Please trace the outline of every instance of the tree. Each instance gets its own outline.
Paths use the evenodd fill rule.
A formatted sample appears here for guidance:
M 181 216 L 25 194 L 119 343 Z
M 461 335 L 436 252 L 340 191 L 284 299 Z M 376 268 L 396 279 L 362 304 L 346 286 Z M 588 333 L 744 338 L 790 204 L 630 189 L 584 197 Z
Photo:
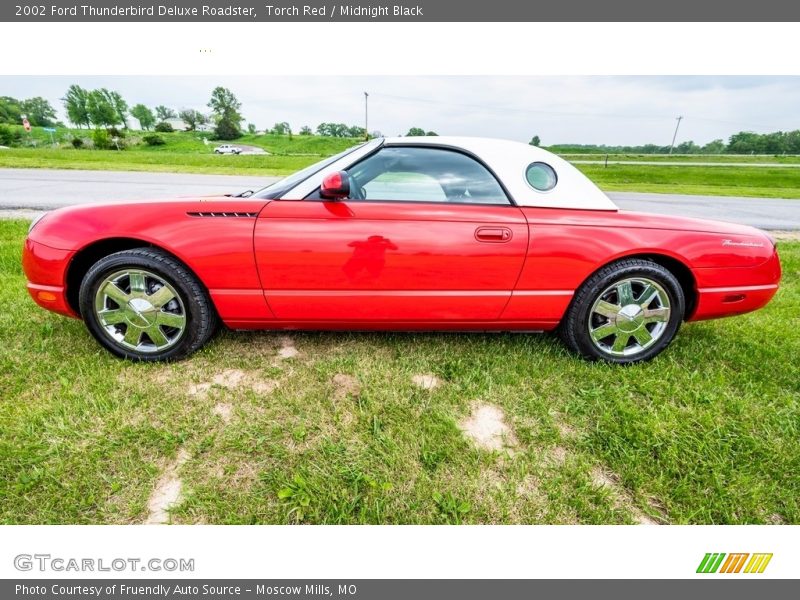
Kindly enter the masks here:
M 18 125 L 20 124 L 21 120 L 22 109 L 18 100 L 8 96 L 0 97 L 0 122 Z
M 109 99 L 109 92 L 102 87 L 101 89 L 89 92 L 87 103 L 87 111 L 91 122 L 96 128 L 113 126 L 119 123 L 119 115 Z
M 321 123 L 317 128 L 317 134 L 322 136 L 335 137 L 350 137 L 350 127 L 343 123 Z
M 705 144 L 702 148 L 702 154 L 721 154 L 725 152 L 726 146 L 722 139 L 717 139 Z
M 363 127 L 357 126 L 352 126 L 348 128 L 348 137 L 357 138 L 366 138 L 366 131 Z
M 425 136 L 426 134 L 424 129 L 417 127 L 411 127 L 406 135 L 407 136 Z
M 438 133 L 437 133 L 433 131 L 429 131 L 424 135 L 429 136 L 438 136 Z
M 234 140 L 241 136 L 241 132 L 238 126 L 238 124 L 222 116 L 217 122 L 215 129 L 215 138 L 221 140 Z
M 247 126 L 247 130 L 249 134 L 254 135 L 255 135 L 257 131 L 257 126 L 253 123 L 248 123 Z
M 102 87 L 102 92 L 106 95 L 108 102 L 113 108 L 117 116 L 117 123 L 121 123 L 126 130 L 128 128 L 127 119 L 128 107 L 127 103 L 117 91 L 109 91 Z
M 156 116 L 158 121 L 165 121 L 168 119 L 178 117 L 174 110 L 163 105 L 155 106 L 155 110 Z
M 196 130 L 198 125 L 204 125 L 207 121 L 205 115 L 198 111 L 193 109 L 187 109 L 179 112 L 179 118 L 183 120 L 187 125 L 188 130 L 192 131 Z
M 282 135 L 287 135 L 291 133 L 291 128 L 288 122 L 280 122 L 275 124 L 271 130 L 271 134 Z
M 540 138 L 538 135 L 534 135 L 531 139 L 529 143 L 529 145 L 536 146 L 534 147 L 539 147 L 540 145 Z
M 51 127 L 55 124 L 56 114 L 54 109 L 49 101 L 41 97 L 35 97 L 23 101 L 20 106 L 22 110 L 26 115 L 31 125 L 45 127 Z
M 91 126 L 91 120 L 88 109 L 89 98 L 90 92 L 74 83 L 68 88 L 67 92 L 62 100 L 66 110 L 69 121 L 81 128 L 84 124 L 87 128 Z
M 211 98 L 208 105 L 219 119 L 226 119 L 235 125 L 237 130 L 242 119 L 239 111 L 241 104 L 233 93 L 227 88 L 218 85 L 212 92 Z
M 132 116 L 138 120 L 142 128 L 149 131 L 152 128 L 156 121 L 154 114 L 148 107 L 140 103 L 135 105 L 130 111 Z
M 304 136 L 308 135 L 312 135 L 313 133 L 312 129 L 308 126 L 304 126 L 300 128 L 299 133 L 299 134 Z
M 174 131 L 174 129 L 170 123 L 165 121 L 160 121 L 155 126 L 155 131 L 162 133 L 170 133 Z

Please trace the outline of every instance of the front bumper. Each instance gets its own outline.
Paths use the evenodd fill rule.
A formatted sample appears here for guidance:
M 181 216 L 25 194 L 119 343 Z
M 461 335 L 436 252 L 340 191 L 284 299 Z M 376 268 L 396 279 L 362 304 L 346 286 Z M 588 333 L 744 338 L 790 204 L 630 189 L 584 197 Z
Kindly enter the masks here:
M 78 314 L 71 308 L 66 295 L 66 272 L 74 251 L 55 249 L 27 238 L 23 249 L 22 267 L 28 281 L 27 286 L 28 291 L 32 298 L 39 306 L 57 313 L 72 317 L 78 318 Z

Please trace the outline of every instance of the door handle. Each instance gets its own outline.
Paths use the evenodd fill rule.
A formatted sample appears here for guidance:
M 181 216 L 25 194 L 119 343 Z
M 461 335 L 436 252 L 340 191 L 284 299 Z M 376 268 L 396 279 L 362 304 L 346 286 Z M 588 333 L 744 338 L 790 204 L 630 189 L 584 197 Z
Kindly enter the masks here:
M 478 227 L 475 232 L 475 238 L 479 241 L 484 242 L 501 243 L 510 241 L 512 237 L 512 232 L 509 228 L 503 227 Z

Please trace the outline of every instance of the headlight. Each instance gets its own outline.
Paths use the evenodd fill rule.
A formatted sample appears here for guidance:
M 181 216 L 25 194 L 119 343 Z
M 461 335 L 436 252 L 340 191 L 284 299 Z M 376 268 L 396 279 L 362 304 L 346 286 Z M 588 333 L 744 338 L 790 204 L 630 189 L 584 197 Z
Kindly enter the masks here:
M 47 212 L 43 212 L 43 213 L 34 218 L 31 223 L 28 230 L 28 234 L 30 234 L 34 227 L 48 214 Z

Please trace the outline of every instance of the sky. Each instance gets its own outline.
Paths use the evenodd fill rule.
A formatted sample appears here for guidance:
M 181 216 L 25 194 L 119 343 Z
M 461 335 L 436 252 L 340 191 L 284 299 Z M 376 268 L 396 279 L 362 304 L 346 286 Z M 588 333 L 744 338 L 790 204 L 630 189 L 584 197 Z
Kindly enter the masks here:
M 141 102 L 151 107 L 161 104 L 177 109 L 192 108 L 206 112 L 211 90 L 220 84 L 231 89 L 242 103 L 242 114 L 260 130 L 287 120 L 294 130 L 328 121 L 364 126 L 364 92 L 369 92 L 369 129 L 388 135 L 403 135 L 413 126 L 443 134 L 499 137 L 525 141 L 538 134 L 543 145 L 570 143 L 619 145 L 670 144 L 678 116 L 683 116 L 676 143 L 689 140 L 702 144 L 743 130 L 759 132 L 800 129 L 800 77 L 718 76 L 578 76 L 550 77 L 514 76 L 441 76 L 437 77 L 363 76 L 276 77 L 268 76 L 0 76 L 0 94 L 18 98 L 47 97 L 65 120 L 61 98 L 72 82 L 88 88 L 103 87 L 119 91 L 131 106 Z

